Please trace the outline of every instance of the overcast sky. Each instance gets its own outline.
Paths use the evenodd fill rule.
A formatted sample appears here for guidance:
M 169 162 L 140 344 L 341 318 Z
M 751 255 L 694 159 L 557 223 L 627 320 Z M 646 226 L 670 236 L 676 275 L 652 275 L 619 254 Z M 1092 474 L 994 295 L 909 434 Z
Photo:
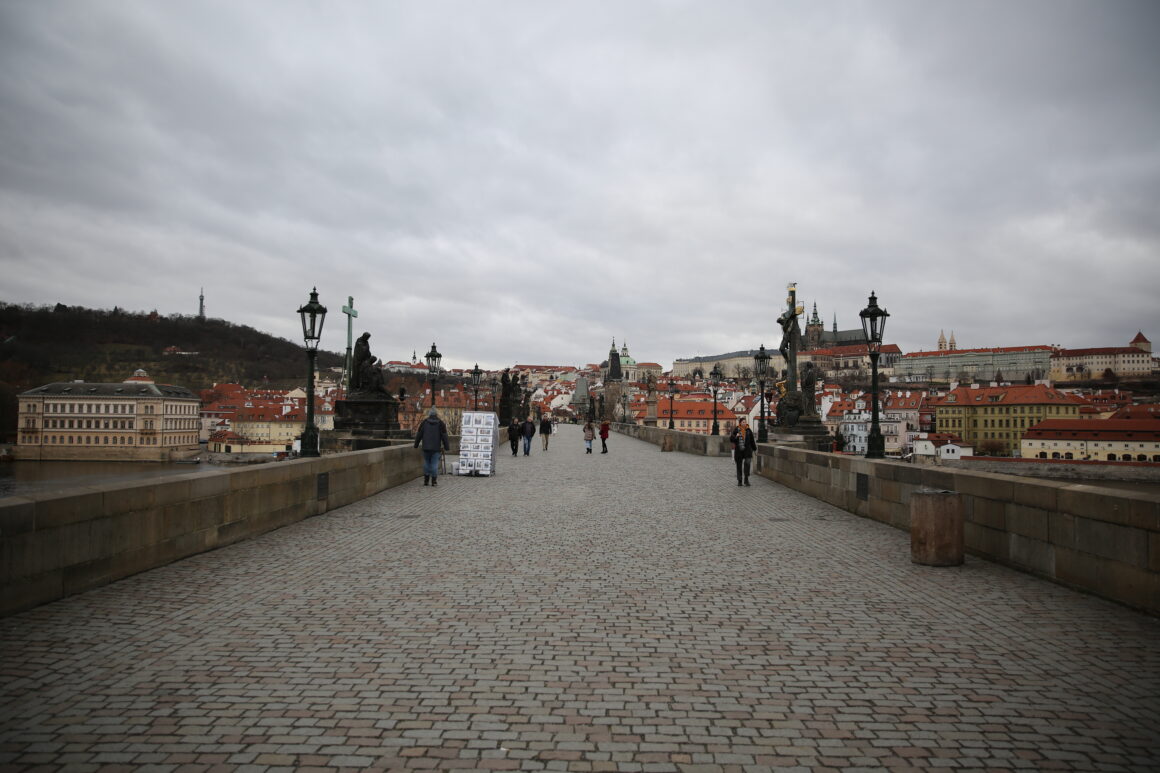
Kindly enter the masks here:
M 343 304 L 352 295 L 375 356 L 405 360 L 436 342 L 449 367 L 596 363 L 625 338 L 634 357 L 671 367 L 674 358 L 777 345 L 787 282 L 831 325 L 853 329 L 872 289 L 890 314 L 885 337 L 907 351 L 932 350 L 942 329 L 963 348 L 1047 344 L 1077 347 L 1126 345 L 1138 330 L 1160 341 L 1160 2 L 1048 0 L 977 2 L 708 2 L 389 2 L 4 0 L 0 10 L 0 301 L 196 314 L 202 286 L 209 315 L 300 341 L 296 312 L 315 284 L 329 311 L 322 348 L 341 352 L 347 344 Z

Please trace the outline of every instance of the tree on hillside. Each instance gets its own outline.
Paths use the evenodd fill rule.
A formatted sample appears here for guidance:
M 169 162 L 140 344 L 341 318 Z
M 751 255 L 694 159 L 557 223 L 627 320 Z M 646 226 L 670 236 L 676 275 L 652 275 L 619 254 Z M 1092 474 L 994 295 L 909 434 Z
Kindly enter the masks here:
M 997 439 L 983 439 L 977 444 L 975 449 L 980 456 L 1001 456 L 1006 455 L 1006 445 L 1001 441 Z

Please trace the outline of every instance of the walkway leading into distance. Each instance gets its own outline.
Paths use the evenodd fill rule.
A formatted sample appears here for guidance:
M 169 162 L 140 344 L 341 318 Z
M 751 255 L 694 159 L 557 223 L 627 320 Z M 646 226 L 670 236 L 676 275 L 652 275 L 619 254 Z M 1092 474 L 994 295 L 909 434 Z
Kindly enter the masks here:
M 912 565 L 908 534 L 839 510 L 761 478 L 739 489 L 729 460 L 682 455 L 614 434 L 608 455 L 584 455 L 578 427 L 563 427 L 547 451 L 513 459 L 503 445 L 496 478 L 441 478 L 437 489 L 412 482 L 329 514 L 0 621 L 0 770 L 439 770 L 682 771 L 988 769 L 1134 771 L 1160 770 L 1160 620 L 973 558 L 955 569 Z

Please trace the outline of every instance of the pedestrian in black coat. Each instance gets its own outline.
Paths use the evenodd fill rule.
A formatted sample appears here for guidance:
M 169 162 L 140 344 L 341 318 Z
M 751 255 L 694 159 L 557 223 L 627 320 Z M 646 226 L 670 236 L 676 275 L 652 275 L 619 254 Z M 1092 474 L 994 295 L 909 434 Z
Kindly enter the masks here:
M 731 432 L 730 439 L 733 446 L 733 451 L 737 472 L 737 486 L 750 486 L 749 479 L 751 465 L 751 458 L 757 449 L 756 440 L 754 434 L 747 424 L 747 420 L 743 416 L 739 421 L 738 426 Z
M 542 441 L 542 447 L 544 451 L 548 450 L 549 444 L 549 438 L 553 431 L 553 424 L 551 419 L 549 416 L 545 415 L 541 421 L 539 429 Z
M 507 430 L 513 457 L 518 454 L 518 443 L 522 433 L 522 426 L 514 416 Z

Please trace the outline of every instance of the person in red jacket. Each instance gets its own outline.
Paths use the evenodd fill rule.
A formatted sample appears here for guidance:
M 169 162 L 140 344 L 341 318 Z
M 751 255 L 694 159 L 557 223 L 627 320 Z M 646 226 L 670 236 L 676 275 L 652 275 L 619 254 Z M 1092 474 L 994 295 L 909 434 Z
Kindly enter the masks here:
M 610 423 L 606 420 L 601 422 L 599 433 L 602 444 L 602 453 L 608 453 L 607 440 L 609 436 L 610 428 Z

